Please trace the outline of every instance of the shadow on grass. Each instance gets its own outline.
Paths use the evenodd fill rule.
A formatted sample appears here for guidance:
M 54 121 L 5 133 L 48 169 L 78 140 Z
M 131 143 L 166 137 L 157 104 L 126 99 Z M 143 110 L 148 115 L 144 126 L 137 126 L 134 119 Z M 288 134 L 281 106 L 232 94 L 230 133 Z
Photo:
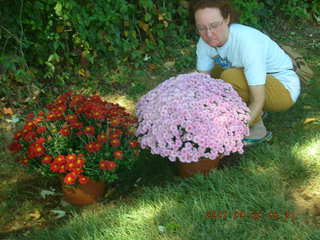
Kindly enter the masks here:
M 112 197 L 116 197 L 128 195 L 138 187 L 147 187 L 156 186 L 163 187 L 167 185 L 173 183 L 178 182 L 182 179 L 178 175 L 178 166 L 177 162 L 171 162 L 168 158 L 163 158 L 158 155 L 153 155 L 147 150 L 143 150 L 141 154 L 140 160 L 135 168 L 136 169 L 132 169 L 130 176 L 123 176 L 119 178 L 124 180 L 119 182 L 113 187 L 117 187 L 117 194 Z M 218 169 L 226 169 L 232 167 L 236 167 L 240 165 L 242 155 L 236 153 L 226 156 L 221 159 L 219 165 Z
M 22 175 L 21 172 L 17 171 L 18 176 L 7 180 L 10 182 L 8 186 L 1 188 L 0 195 L 3 199 L 1 207 L 1 221 L 0 238 L 11 236 L 20 236 L 27 232 L 42 228 L 46 226 L 55 224 L 55 219 L 50 215 L 49 211 L 58 207 L 60 203 L 61 196 L 57 195 L 45 197 L 46 199 L 42 198 L 40 194 L 41 190 L 59 189 L 58 182 L 53 179 L 47 179 L 40 176 L 34 176 Z

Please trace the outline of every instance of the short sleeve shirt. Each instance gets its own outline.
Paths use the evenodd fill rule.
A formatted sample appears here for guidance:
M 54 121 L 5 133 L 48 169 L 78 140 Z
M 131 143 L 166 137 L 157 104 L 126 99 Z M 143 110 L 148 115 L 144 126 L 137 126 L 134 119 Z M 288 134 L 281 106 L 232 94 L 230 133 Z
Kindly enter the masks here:
M 216 63 L 227 69 L 232 67 L 235 68 L 244 68 L 244 73 L 246 77 L 249 86 L 260 85 L 264 85 L 266 81 L 266 74 L 273 74 L 289 91 L 294 102 L 298 98 L 300 91 L 300 82 L 298 76 L 292 71 L 293 67 L 290 57 L 271 39 L 265 34 L 251 27 L 239 24 L 231 24 L 229 30 L 229 34 L 227 42 L 222 47 L 210 47 L 201 37 L 199 40 L 197 46 L 197 69 L 200 71 L 211 71 Z

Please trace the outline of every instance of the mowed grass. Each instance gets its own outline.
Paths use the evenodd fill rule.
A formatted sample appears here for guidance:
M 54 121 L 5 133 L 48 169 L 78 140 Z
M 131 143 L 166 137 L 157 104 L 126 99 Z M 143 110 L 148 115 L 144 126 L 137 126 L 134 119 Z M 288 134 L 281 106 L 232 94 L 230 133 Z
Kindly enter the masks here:
M 0 218 L 1 230 L 0 239 L 28 239 L 47 240 L 51 239 L 82 240 L 131 239 L 135 240 L 166 239 L 174 240 L 213 239 L 235 239 L 239 240 L 256 239 L 276 240 L 281 239 L 295 240 L 306 239 L 315 240 L 320 239 L 320 213 L 317 209 L 320 205 L 320 134 L 320 64 L 319 53 L 314 52 L 309 57 L 317 74 L 309 85 L 304 85 L 302 94 L 295 106 L 286 112 L 271 113 L 266 120 L 267 128 L 272 131 L 274 136 L 272 142 L 248 148 L 237 163 L 222 169 L 212 171 L 207 177 L 200 175 L 187 179 L 182 179 L 176 175 L 176 165 L 143 150 L 140 164 L 134 172 L 131 178 L 114 187 L 115 194 L 108 194 L 102 202 L 81 208 L 60 205 L 60 195 L 41 199 L 39 192 L 43 189 L 49 189 L 52 185 L 59 191 L 57 182 L 29 175 L 11 163 L 13 159 L 6 151 L 2 151 L 0 169 L 2 181 L 0 185 Z M 141 82 L 127 91 L 133 100 L 170 76 L 169 72 L 162 74 L 153 73 L 144 79 L 141 75 Z M 300 205 L 294 197 L 307 194 L 312 195 L 309 206 Z M 53 209 L 61 209 L 67 212 L 66 217 L 55 220 L 49 211 Z M 9 139 L 3 135 L 1 141 L 3 147 Z
M 167 172 L 168 179 L 163 179 L 161 172 L 155 171 L 165 184 L 150 184 L 143 186 L 131 193 L 128 200 L 117 201 L 111 206 L 106 203 L 95 207 L 72 213 L 72 217 L 58 227 L 31 234 L 27 239 L 93 239 L 97 240 L 108 239 L 213 239 L 217 238 L 236 239 L 315 239 L 319 231 L 316 224 L 304 224 L 305 216 L 297 216 L 294 212 L 295 206 L 290 197 L 291 193 L 302 186 L 308 187 L 308 179 L 319 177 L 319 165 L 307 159 L 313 156 L 302 154 L 308 142 L 304 142 L 303 137 L 298 139 L 288 138 L 286 147 L 279 146 L 275 143 L 263 146 L 248 152 L 241 160 L 240 164 L 236 167 L 213 171 L 208 177 L 198 176 L 184 181 Z M 160 164 L 154 163 L 153 168 L 159 167 Z M 167 170 L 169 166 L 162 166 Z M 320 137 L 315 135 L 307 137 Z M 150 165 L 149 172 L 153 169 Z

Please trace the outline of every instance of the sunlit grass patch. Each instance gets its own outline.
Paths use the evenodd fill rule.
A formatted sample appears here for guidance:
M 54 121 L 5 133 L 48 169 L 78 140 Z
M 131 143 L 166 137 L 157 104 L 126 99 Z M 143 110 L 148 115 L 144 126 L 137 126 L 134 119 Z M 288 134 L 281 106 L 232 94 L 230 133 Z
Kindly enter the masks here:
M 305 143 L 298 147 L 294 150 L 298 156 L 306 162 L 308 162 L 312 164 L 314 166 L 318 166 L 319 173 L 320 175 L 320 136 L 319 134 L 315 134 L 314 136 L 305 140 Z

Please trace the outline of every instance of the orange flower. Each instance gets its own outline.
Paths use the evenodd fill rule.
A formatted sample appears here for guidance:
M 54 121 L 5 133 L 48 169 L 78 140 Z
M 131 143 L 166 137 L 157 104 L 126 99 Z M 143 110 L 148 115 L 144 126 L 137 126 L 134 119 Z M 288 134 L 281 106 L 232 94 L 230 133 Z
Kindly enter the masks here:
M 58 163 L 54 162 L 53 161 L 50 165 L 50 170 L 53 172 L 59 172 L 60 168 L 60 165 Z
M 51 113 L 49 113 L 46 118 L 46 121 L 53 121 L 55 118 L 55 114 Z
M 41 161 L 41 162 L 46 164 L 50 164 L 52 160 L 52 157 L 48 155 L 47 155 L 43 157 Z
M 67 108 L 66 105 L 62 104 L 61 104 L 57 106 L 57 110 L 62 113 L 63 112 L 65 112 Z
M 123 157 L 123 152 L 119 150 L 117 152 L 116 150 L 113 154 L 114 158 L 118 160 L 122 159 Z
M 65 176 L 64 181 L 66 184 L 73 184 L 75 183 L 77 179 L 77 175 L 73 173 L 69 173 Z
M 103 170 L 114 170 L 112 169 L 116 168 L 117 164 L 116 163 L 112 161 L 103 160 L 99 162 L 99 168 Z
M 61 165 L 65 163 L 65 157 L 62 155 L 58 155 L 54 160 L 57 164 Z
M 25 124 L 24 128 L 30 130 L 35 126 L 34 121 L 32 120 L 30 121 L 29 121 Z
M 66 169 L 69 171 L 73 171 L 73 170 L 76 166 L 77 165 L 73 162 L 68 162 L 66 165 Z
M 29 159 L 28 158 L 24 158 L 20 160 L 20 163 L 23 165 L 28 165 L 29 163 Z
M 92 117 L 95 119 L 99 120 L 103 119 L 104 116 L 103 116 L 102 112 L 98 111 L 94 111 L 96 112 L 93 112 Z
M 110 139 L 115 139 L 120 138 L 120 135 L 115 133 L 113 133 L 110 135 Z
M 63 119 L 63 114 L 60 112 L 56 112 L 55 115 L 55 120 L 58 120 Z
M 15 140 L 19 140 L 23 134 L 23 132 L 21 131 L 19 131 L 15 133 L 14 138 Z
M 30 120 L 31 119 L 35 117 L 36 116 L 32 113 L 28 114 L 27 114 L 25 118 Z
M 29 158 L 33 158 L 37 157 L 42 156 L 45 151 L 45 149 L 43 145 L 41 144 L 39 144 L 35 142 L 36 143 L 30 144 L 28 148 L 28 152 L 27 153 Z
M 85 101 L 86 99 L 87 98 L 83 95 L 80 94 L 76 95 L 75 95 L 71 97 L 72 101 L 70 105 L 73 105 L 74 106 L 79 104 Z
M 37 138 L 35 142 L 37 144 L 42 144 L 47 141 L 46 140 L 44 137 L 39 137 L 41 138 Z
M 108 161 L 100 161 L 99 164 L 99 168 L 103 170 L 107 170 L 107 167 Z
M 77 167 L 82 167 L 84 165 L 85 161 L 83 158 L 77 157 L 79 158 L 77 158 L 75 163 Z
M 66 168 L 64 164 L 63 164 L 61 165 L 60 166 L 59 173 L 65 173 L 66 172 Z
M 77 167 L 73 169 L 72 172 L 78 175 L 79 175 L 83 172 L 84 172 L 83 168 L 81 167 Z
M 70 123 L 74 123 L 78 121 L 77 116 L 76 114 L 70 114 L 65 117 L 68 122 Z
M 130 146 L 134 148 L 138 146 L 138 141 L 129 141 L 128 143 Z
M 112 139 L 110 141 L 110 145 L 114 147 L 116 147 L 120 146 L 120 140 L 117 138 Z
M 85 147 L 88 152 L 98 152 L 101 148 L 102 147 L 101 143 L 97 142 L 91 142 L 87 144 L 86 143 Z
M 43 117 L 41 116 L 39 116 L 35 118 L 34 123 L 36 124 L 40 123 L 43 119 Z
M 111 118 L 110 125 L 111 127 L 115 127 L 120 126 L 121 122 L 122 121 L 118 118 L 113 118 L 112 120 Z
M 39 154 L 44 152 L 44 147 L 43 146 L 39 144 L 39 146 L 38 144 L 35 148 L 35 152 L 37 152 Z
M 95 141 L 94 146 L 96 152 L 100 150 L 102 146 L 103 145 L 99 142 L 96 142 Z
M 81 175 L 79 177 L 79 183 L 82 184 L 86 184 L 89 180 L 89 178 L 85 176 Z
M 12 152 L 19 152 L 20 151 L 22 146 L 20 145 L 22 144 L 18 144 L 20 143 L 13 141 L 15 142 L 12 142 L 9 146 L 9 150 Z
M 71 133 L 70 128 L 66 127 L 61 129 L 60 130 L 60 134 L 63 136 L 69 136 Z
M 84 133 L 88 135 L 94 135 L 95 133 L 94 127 L 92 126 L 86 126 L 84 129 Z
M 79 131 L 75 134 L 80 137 L 81 136 L 83 135 L 83 131 Z
M 70 123 L 70 126 L 73 128 L 77 128 L 78 129 L 83 128 L 83 123 L 76 121 L 74 121 Z
M 89 96 L 91 97 L 89 98 L 95 102 L 101 102 L 99 103 L 103 102 L 100 96 L 98 95 L 91 95 L 93 96 Z
M 23 130 L 22 128 L 22 133 L 23 135 L 29 132 L 29 130 L 24 128 Z
M 107 140 L 107 135 L 105 134 L 101 134 L 97 136 L 97 138 L 98 142 L 103 143 L 105 143 Z
M 25 134 L 27 135 L 24 136 L 24 140 L 29 142 L 36 138 L 36 133 L 32 131 L 29 132 Z
M 66 160 L 68 163 L 73 162 L 77 159 L 76 154 L 69 154 L 66 156 Z
M 45 132 L 47 128 L 45 127 L 47 126 L 41 126 L 37 128 L 36 131 L 38 134 L 41 134 Z
M 109 135 L 120 136 L 123 132 L 121 129 L 115 128 L 110 128 L 109 131 Z
M 89 143 L 85 145 L 85 149 L 89 152 L 95 152 L 95 150 L 94 143 L 92 142 L 90 143 Z

